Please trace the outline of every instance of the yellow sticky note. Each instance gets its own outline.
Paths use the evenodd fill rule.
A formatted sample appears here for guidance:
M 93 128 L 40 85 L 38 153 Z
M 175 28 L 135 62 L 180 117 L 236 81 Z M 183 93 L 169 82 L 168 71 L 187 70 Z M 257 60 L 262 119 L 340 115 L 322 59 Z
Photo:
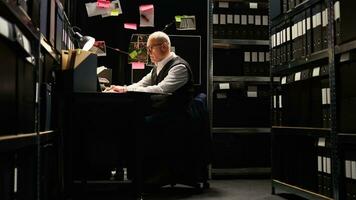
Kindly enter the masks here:
M 111 16 L 118 16 L 119 14 L 119 10 L 118 9 L 114 9 L 112 10 L 111 11 Z
M 129 54 L 130 58 L 132 59 L 136 58 L 138 54 L 136 50 L 135 50 Z
M 181 22 L 181 17 L 183 16 L 175 16 L 175 21 L 177 22 Z

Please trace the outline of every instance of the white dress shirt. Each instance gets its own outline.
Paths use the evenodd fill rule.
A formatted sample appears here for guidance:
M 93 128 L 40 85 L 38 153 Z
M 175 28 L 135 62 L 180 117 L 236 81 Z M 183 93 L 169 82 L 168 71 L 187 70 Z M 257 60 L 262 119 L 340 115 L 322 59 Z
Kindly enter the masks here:
M 127 86 L 127 91 L 137 91 L 141 92 L 160 93 L 172 93 L 187 83 L 188 79 L 188 71 L 185 65 L 181 64 L 180 64 L 173 67 L 169 70 L 168 74 L 161 82 L 156 85 L 151 85 L 151 77 L 152 71 L 149 73 L 138 82 L 131 85 Z M 157 76 L 164 66 L 168 62 L 173 58 L 178 56 L 173 52 L 170 52 L 166 58 L 156 64 L 157 70 L 156 69 L 157 74 Z

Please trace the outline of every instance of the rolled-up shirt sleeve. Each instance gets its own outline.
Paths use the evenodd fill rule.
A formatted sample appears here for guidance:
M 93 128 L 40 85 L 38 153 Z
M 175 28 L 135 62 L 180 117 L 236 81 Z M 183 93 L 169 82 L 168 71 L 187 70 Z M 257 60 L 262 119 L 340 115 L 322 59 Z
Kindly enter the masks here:
M 169 70 L 168 74 L 161 82 L 156 85 L 150 85 L 151 83 L 151 75 L 152 71 L 148 74 L 141 80 L 137 83 L 127 86 L 127 90 L 130 91 L 148 92 L 153 93 L 172 93 L 187 83 L 189 74 L 187 69 L 185 65 L 180 64 L 173 67 Z

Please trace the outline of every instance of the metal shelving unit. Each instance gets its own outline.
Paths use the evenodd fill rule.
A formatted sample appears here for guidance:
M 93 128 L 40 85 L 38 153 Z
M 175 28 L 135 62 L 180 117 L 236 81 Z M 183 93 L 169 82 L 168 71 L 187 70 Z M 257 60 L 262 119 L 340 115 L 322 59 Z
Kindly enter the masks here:
M 296 60 L 284 65 L 280 65 L 272 66 L 271 71 L 273 74 L 277 74 L 282 73 L 288 70 L 299 68 L 306 66 L 311 63 L 322 60 L 324 59 L 325 61 L 328 57 L 328 50 L 326 49 L 321 51 L 313 53 L 309 56 L 305 57 L 302 61 L 302 59 Z
M 228 81 L 235 81 L 252 82 L 266 82 L 268 85 L 271 80 L 270 77 L 254 76 L 213 76 L 213 81 L 219 82 Z M 279 82 L 280 80 L 280 78 L 278 77 L 273 77 L 273 82 Z
M 297 194 L 297 195 L 310 200 L 333 200 L 333 199 L 319 194 L 302 188 L 286 183 L 276 180 L 272 180 L 272 194 L 276 194 L 276 188 L 280 189 L 284 191 L 292 193 Z
M 213 39 L 213 47 L 216 48 L 221 48 L 225 49 L 236 48 L 242 45 L 269 45 L 269 40 L 260 40 L 242 39 Z
M 271 131 L 271 127 L 234 127 L 234 125 L 227 127 L 213 123 L 213 119 L 217 117 L 217 112 L 214 116 L 213 110 L 217 108 L 213 104 L 215 91 L 217 84 L 220 89 L 220 84 L 231 84 L 231 91 L 227 90 L 221 90 L 220 93 L 228 92 L 234 93 L 233 88 L 235 87 L 233 82 L 240 82 L 243 86 L 239 89 L 245 90 L 245 87 L 252 85 L 264 88 L 270 84 L 271 80 L 276 83 L 280 81 L 279 77 L 270 78 L 268 74 L 259 76 L 260 75 L 240 75 L 236 74 L 235 76 L 231 73 L 216 73 L 222 75 L 214 75 L 213 54 L 210 55 L 211 63 L 209 71 L 209 100 L 208 104 L 210 112 L 211 126 L 211 131 L 213 136 L 221 138 L 228 137 L 242 137 L 244 140 L 249 141 L 256 137 L 260 137 L 257 139 L 262 142 L 263 138 L 267 138 L 267 143 Z M 227 38 L 219 39 L 217 38 L 213 39 L 213 4 L 217 2 L 227 2 L 230 4 L 236 2 L 246 2 L 246 0 L 211 0 L 210 3 L 210 27 L 211 49 L 211 54 L 215 50 L 217 51 L 229 51 L 233 52 L 237 49 L 244 49 L 245 46 L 249 46 L 250 50 L 259 46 L 263 46 L 260 51 L 268 51 L 263 48 L 269 46 L 269 40 L 244 39 L 234 38 L 235 39 Z M 255 165 L 250 167 L 237 164 L 227 167 L 219 166 L 218 168 L 214 168 L 214 162 L 213 164 L 212 175 L 236 175 L 259 174 L 266 174 L 270 173 L 270 168 L 262 166 L 260 167 Z M 218 62 L 216 58 L 214 58 L 214 62 Z M 232 60 L 235 58 L 227 58 Z M 233 66 L 236 67 L 243 67 L 241 66 Z M 255 101 L 257 99 L 251 99 Z M 259 150 L 254 150 L 255 152 Z M 231 154 L 235 153 L 230 152 Z
M 271 132 L 271 128 L 252 128 L 247 128 L 249 127 L 243 128 L 226 128 L 222 127 L 220 128 L 213 128 L 212 131 L 214 133 L 218 133 L 216 134 L 223 133 L 235 133 L 239 134 L 243 133 L 247 134 L 252 133 L 263 133 L 270 134 Z
M 340 132 L 340 120 L 339 118 L 341 114 L 339 110 L 342 99 L 341 94 L 338 95 L 341 80 L 337 71 L 341 69 L 343 61 L 354 61 L 354 50 L 356 50 L 356 40 L 349 41 L 340 45 L 336 45 L 335 38 L 336 34 L 335 30 L 334 5 L 335 1 L 331 0 L 325 0 L 326 6 L 328 10 L 327 16 L 328 24 L 327 34 L 328 48 L 313 54 L 309 57 L 283 65 L 273 66 L 271 73 L 273 76 L 289 74 L 294 72 L 302 68 L 308 68 L 315 63 L 319 64 L 319 61 L 325 63 L 327 62 L 329 71 L 327 77 L 329 85 L 325 87 L 330 88 L 330 128 L 299 127 L 277 126 L 272 126 L 272 142 L 278 142 L 276 139 L 277 135 L 282 134 L 293 136 L 298 135 L 305 135 L 311 138 L 316 139 L 321 137 L 327 140 L 327 150 L 327 155 L 316 155 L 321 157 L 325 156 L 329 158 L 331 162 L 331 171 L 328 175 L 331 181 L 330 185 L 331 189 L 324 195 L 325 191 L 315 192 L 299 187 L 291 183 L 282 181 L 277 178 L 272 180 L 272 193 L 275 193 L 277 189 L 296 194 L 305 198 L 314 200 L 340 200 L 346 198 L 345 167 L 343 163 L 345 160 L 344 156 L 347 155 L 346 151 L 351 151 L 347 154 L 354 154 L 355 150 L 354 146 L 356 143 L 356 133 L 346 133 Z M 308 0 L 295 8 L 277 17 L 271 24 L 274 26 L 279 24 L 302 11 L 322 1 L 320 0 Z M 317 170 L 323 174 L 324 171 Z M 321 146 L 317 145 L 316 150 Z M 352 161 L 355 159 L 351 157 Z

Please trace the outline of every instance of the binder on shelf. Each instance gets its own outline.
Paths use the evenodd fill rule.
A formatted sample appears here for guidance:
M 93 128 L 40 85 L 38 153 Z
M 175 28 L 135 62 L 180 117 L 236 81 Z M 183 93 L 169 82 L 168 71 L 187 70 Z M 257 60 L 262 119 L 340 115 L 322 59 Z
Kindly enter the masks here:
M 248 75 L 251 74 L 250 67 L 251 63 L 250 65 L 251 61 L 251 52 L 244 52 L 244 56 L 243 69 L 243 73 L 244 75 Z
M 348 42 L 356 39 L 356 31 L 353 25 L 354 23 L 355 13 L 354 15 L 356 8 L 356 2 L 354 1 L 345 1 L 335 0 L 334 7 L 334 12 L 336 36 L 336 40 L 337 44 L 340 44 Z
M 306 55 L 311 55 L 312 53 L 313 46 L 312 29 L 312 20 L 311 9 L 309 8 L 307 8 L 305 12 L 306 26 Z
M 300 21 L 301 31 L 301 55 L 303 58 L 306 57 L 307 53 L 306 55 L 306 47 L 307 49 L 306 44 L 307 41 L 306 36 L 306 22 L 305 11 L 304 11 L 300 13 L 300 17 L 301 23 Z
M 64 17 L 63 10 L 60 6 L 57 6 L 56 17 L 56 22 L 55 41 L 55 47 L 58 52 L 60 52 L 62 49 L 62 45 L 63 27 L 63 21 Z
M 261 34 L 259 29 L 255 24 L 255 15 L 250 12 L 251 13 L 247 15 L 248 23 L 247 30 L 248 28 L 248 39 L 259 39 Z
M 322 38 L 322 33 L 321 14 L 322 16 L 321 9 L 321 3 L 317 4 L 313 7 L 312 8 L 312 18 L 313 36 L 313 52 L 317 52 L 321 50 L 322 50 L 322 42 L 321 44 Z
M 14 28 L 13 24 L 9 22 L 5 19 L 0 16 L 0 36 L 2 36 L 10 40 L 11 41 L 15 40 L 14 39 L 15 34 L 14 33 Z
M 275 59 L 276 55 L 276 51 L 275 36 L 275 27 L 272 27 L 271 30 L 271 35 L 270 39 L 271 43 L 271 64 L 273 68 L 276 64 L 275 60 L 277 59 Z
M 282 95 L 279 89 L 276 89 L 274 93 L 272 101 L 273 101 L 273 108 L 272 113 L 273 111 L 273 120 L 272 122 L 274 126 L 281 126 L 282 120 Z
M 53 47 L 54 45 L 55 47 L 55 39 L 56 23 L 56 0 L 49 0 L 50 2 L 50 14 L 49 18 L 50 22 L 49 25 L 50 23 L 49 37 L 49 41 Z
M 227 34 L 226 33 L 226 15 L 225 13 L 223 14 L 219 14 L 219 19 L 218 34 L 218 38 L 226 38 Z
M 324 76 L 329 74 L 329 65 L 323 65 L 322 67 L 321 65 L 320 72 L 320 76 Z
M 346 190 L 345 192 L 352 198 L 350 199 L 355 199 L 356 195 L 356 154 L 356 149 L 350 146 L 346 148 L 345 147 L 343 152 L 345 161 L 345 171 L 344 175 L 345 181 Z
M 14 25 L 15 40 L 18 45 L 19 45 L 22 52 L 24 52 L 24 55 L 28 56 L 32 56 L 32 50 L 31 43 L 18 27 L 19 26 Z
M 258 75 L 263 76 L 268 76 L 269 74 L 269 66 L 266 60 L 265 53 L 267 52 L 258 52 L 258 60 L 259 64 L 258 67 L 259 65 Z
M 234 29 L 235 27 L 233 21 L 233 17 L 234 17 L 232 13 L 229 12 L 226 16 L 226 34 L 225 38 L 234 38 L 234 33 L 235 35 Z
M 285 46 L 286 38 L 286 33 L 284 27 L 284 23 L 280 24 L 280 29 L 279 27 L 280 31 L 280 63 L 283 64 L 286 62 L 286 44 Z
M 339 45 L 340 43 L 341 45 L 341 32 L 340 27 L 341 29 L 340 24 L 341 24 L 340 20 L 341 22 L 340 13 L 340 1 L 336 0 L 334 4 L 334 17 L 335 25 L 334 23 L 335 29 L 335 43 Z
M 219 38 L 219 14 L 214 13 L 213 16 L 213 38 Z M 215 12 L 215 9 L 214 10 Z
M 287 63 L 291 61 L 292 53 L 291 47 L 292 47 L 291 31 L 290 23 L 288 23 L 287 22 L 285 31 L 286 33 L 286 42 L 285 46 L 286 50 L 286 61 Z
M 277 96 L 275 92 L 274 95 L 272 97 L 272 106 L 273 104 L 272 111 L 272 126 L 278 126 L 278 117 L 277 102 Z
M 321 48 L 323 49 L 327 49 L 328 47 L 328 11 L 327 7 L 326 2 L 322 2 L 322 39 L 321 44 L 322 42 Z
M 292 59 L 295 60 L 299 59 L 300 58 L 299 51 L 299 46 L 298 29 L 298 17 L 297 15 L 292 18 L 293 23 L 292 28 Z
M 48 16 L 49 6 L 49 0 L 41 0 L 40 13 L 40 30 L 42 34 L 43 34 L 46 39 L 48 39 L 48 20 L 49 14 Z
M 236 13 L 234 13 L 233 18 L 234 16 L 233 23 L 234 21 L 233 28 L 233 37 L 235 38 L 239 38 L 241 34 L 241 23 L 240 14 Z
M 255 27 L 256 31 L 255 34 L 255 38 L 260 40 L 264 40 L 268 38 L 268 32 L 266 36 L 266 27 L 262 25 L 263 22 L 262 21 L 263 19 L 261 15 L 257 14 L 255 16 Z
M 330 93 L 329 80 L 327 79 L 322 79 L 321 82 L 321 95 L 322 113 L 322 127 L 325 128 L 329 128 L 330 126 L 330 119 L 331 121 L 330 114 Z
M 290 1 L 286 0 L 283 0 L 282 3 L 282 11 L 283 13 L 287 13 L 288 9 L 289 11 L 288 2 Z
M 294 9 L 295 7 L 295 0 L 289 0 L 289 9 Z
M 251 52 L 251 61 L 250 74 L 255 75 L 253 74 L 257 75 L 258 65 L 258 52 Z
M 301 75 L 300 79 L 302 80 L 306 80 L 312 77 L 310 76 L 312 75 L 310 70 L 308 69 L 306 69 L 301 71 Z
M 331 197 L 332 195 L 332 183 L 331 170 L 332 172 L 331 165 L 331 154 L 329 146 L 328 138 L 323 137 L 319 137 L 321 138 L 318 138 L 317 147 L 317 165 L 318 189 L 318 193 L 319 193 L 325 196 Z
M 317 157 L 317 180 L 318 178 L 317 185 L 318 190 L 317 192 L 321 194 L 325 193 L 322 191 L 324 191 L 323 186 L 324 185 L 323 180 L 324 175 L 323 174 L 323 158 L 322 156 L 318 154 Z
M 281 35 L 281 29 L 279 24 L 276 30 L 277 31 L 276 34 L 276 64 L 278 65 L 282 64 L 282 55 L 281 40 L 282 36 Z
M 241 37 L 242 39 L 246 39 L 248 36 L 248 19 L 246 14 L 241 14 L 241 29 L 240 34 L 241 32 Z

